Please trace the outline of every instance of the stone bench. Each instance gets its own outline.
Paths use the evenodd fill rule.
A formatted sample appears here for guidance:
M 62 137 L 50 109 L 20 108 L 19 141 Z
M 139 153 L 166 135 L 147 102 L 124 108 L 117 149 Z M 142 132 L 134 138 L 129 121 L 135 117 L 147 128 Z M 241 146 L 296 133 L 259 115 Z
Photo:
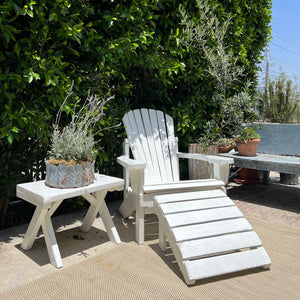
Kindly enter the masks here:
M 238 167 L 257 169 L 261 171 L 261 180 L 263 184 L 267 184 L 269 182 L 268 175 L 270 171 L 276 171 L 280 173 L 280 182 L 284 184 L 298 184 L 298 175 L 300 175 L 300 124 L 282 124 L 269 123 L 265 124 L 256 124 L 256 131 L 261 137 L 261 141 L 258 147 L 256 157 L 251 157 L 239 156 L 235 153 L 220 154 L 223 156 L 234 158 L 234 164 Z
M 288 156 L 282 160 L 287 160 L 289 156 L 293 157 L 295 156 L 300 158 L 300 124 L 276 124 L 265 124 L 261 127 L 258 125 L 257 133 L 261 135 L 261 141 L 256 152 L 260 153 L 273 154 L 283 156 Z M 300 169 L 297 174 L 293 173 L 286 173 L 280 172 L 280 182 L 284 184 L 298 184 L 298 176 L 300 173 Z

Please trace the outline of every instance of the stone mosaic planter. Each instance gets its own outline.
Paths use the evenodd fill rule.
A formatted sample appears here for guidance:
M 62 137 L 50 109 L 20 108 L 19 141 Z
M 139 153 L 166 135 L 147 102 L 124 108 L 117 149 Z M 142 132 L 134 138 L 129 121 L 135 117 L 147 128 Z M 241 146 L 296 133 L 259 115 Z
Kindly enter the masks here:
M 45 184 L 51 187 L 58 188 L 74 188 L 79 187 L 86 186 L 94 182 L 95 177 L 94 170 L 94 161 L 88 161 L 77 163 L 70 165 L 64 162 L 60 163 L 49 163 L 46 159 L 46 175 Z

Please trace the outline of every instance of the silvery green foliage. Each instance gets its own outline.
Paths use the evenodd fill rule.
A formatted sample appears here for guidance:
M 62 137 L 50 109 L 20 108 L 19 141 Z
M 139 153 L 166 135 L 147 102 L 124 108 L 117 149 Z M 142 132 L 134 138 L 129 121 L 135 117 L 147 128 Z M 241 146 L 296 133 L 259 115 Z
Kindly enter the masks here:
M 95 95 L 91 96 L 88 96 L 82 107 L 77 111 L 76 111 L 79 101 L 76 103 L 71 121 L 68 125 L 62 128 L 59 127 L 62 110 L 67 100 L 71 95 L 72 86 L 70 91 L 59 110 L 54 124 L 50 151 L 49 152 L 50 157 L 60 160 L 80 160 L 84 161 L 92 157 L 92 153 L 95 142 L 93 128 L 96 122 L 97 122 L 104 116 L 103 110 L 105 103 L 113 97 L 110 97 L 105 100 L 99 100 Z
M 228 14 L 224 21 L 220 22 L 215 13 L 214 12 L 214 7 L 206 0 L 196 0 L 200 18 L 204 22 L 196 24 L 193 19 L 189 18 L 183 6 L 181 4 L 180 9 L 182 16 L 182 23 L 185 27 L 184 31 L 185 35 L 184 43 L 185 43 L 197 49 L 203 53 L 208 62 L 208 72 L 212 77 L 216 79 L 217 83 L 216 87 L 219 93 L 226 97 L 227 87 L 236 81 L 244 73 L 244 68 L 237 65 L 237 57 L 235 57 L 233 53 L 226 44 L 225 40 L 228 29 L 232 19 L 232 15 Z
M 244 75 L 244 68 L 237 65 L 237 58 L 226 44 L 225 40 L 228 29 L 232 19 L 232 16 L 228 14 L 221 23 L 214 12 L 214 7 L 206 0 L 197 0 L 197 5 L 201 22 L 196 24 L 194 20 L 189 17 L 183 6 L 180 6 L 180 10 L 184 27 L 185 38 L 183 43 L 199 50 L 204 56 L 208 63 L 208 67 L 206 71 L 215 79 L 215 93 L 211 100 L 215 103 L 219 110 L 218 114 L 213 115 L 211 120 L 207 122 L 203 135 L 199 142 L 207 144 L 211 144 L 218 141 L 218 139 L 226 137 L 232 137 L 239 133 L 243 123 L 247 122 L 247 116 L 253 117 L 253 102 L 248 93 L 249 84 L 246 80 L 244 91 L 229 97 L 227 92 L 230 87 L 238 82 L 239 78 Z M 245 111 L 249 112 L 246 117 Z
M 51 149 L 49 153 L 51 156 L 57 159 L 71 160 L 72 159 L 77 160 L 81 160 L 85 161 L 92 156 L 92 152 L 94 145 L 94 136 L 86 130 L 82 130 L 76 126 L 78 124 L 72 124 L 68 125 L 61 130 L 58 128 L 54 128 L 52 138 L 52 142 Z
M 222 97 L 220 95 L 216 95 L 214 98 L 215 103 L 222 102 L 222 111 L 223 115 L 221 119 L 219 115 L 213 115 L 212 119 L 206 123 L 204 138 L 199 140 L 200 142 L 210 144 L 217 142 L 221 139 L 225 137 L 235 137 L 241 134 L 243 130 L 244 126 L 243 125 L 246 121 L 251 119 L 255 113 L 254 106 L 252 105 L 253 101 L 250 96 L 247 92 L 241 92 L 231 97 L 224 102 Z

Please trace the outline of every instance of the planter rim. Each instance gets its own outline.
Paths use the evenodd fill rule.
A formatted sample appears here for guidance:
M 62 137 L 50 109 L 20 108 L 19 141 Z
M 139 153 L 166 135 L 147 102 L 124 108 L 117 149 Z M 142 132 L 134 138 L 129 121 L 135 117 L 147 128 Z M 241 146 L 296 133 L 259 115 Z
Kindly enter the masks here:
M 247 143 L 256 142 L 260 141 L 262 139 L 257 139 L 259 138 L 255 139 L 247 139 Z M 245 140 L 235 139 L 235 142 L 240 143 L 246 143 Z

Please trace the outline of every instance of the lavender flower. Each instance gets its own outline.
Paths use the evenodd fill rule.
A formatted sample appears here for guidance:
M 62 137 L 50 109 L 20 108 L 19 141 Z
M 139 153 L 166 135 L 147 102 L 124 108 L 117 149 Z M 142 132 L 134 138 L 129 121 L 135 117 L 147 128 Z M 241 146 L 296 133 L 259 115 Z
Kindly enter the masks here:
M 95 125 L 104 115 L 104 107 L 107 102 L 115 97 L 110 97 L 106 99 L 99 100 L 96 95 L 88 95 L 82 107 L 80 107 L 78 111 L 76 109 L 80 101 L 75 104 L 74 111 L 72 115 L 71 121 L 68 125 L 61 129 L 59 126 L 62 110 L 67 100 L 72 94 L 72 90 L 74 82 L 72 81 L 71 87 L 67 95 L 56 116 L 55 122 L 53 126 L 53 131 L 50 151 L 49 152 L 50 157 L 60 160 L 80 160 L 84 161 L 92 158 L 92 151 L 95 143 L 93 129 Z

